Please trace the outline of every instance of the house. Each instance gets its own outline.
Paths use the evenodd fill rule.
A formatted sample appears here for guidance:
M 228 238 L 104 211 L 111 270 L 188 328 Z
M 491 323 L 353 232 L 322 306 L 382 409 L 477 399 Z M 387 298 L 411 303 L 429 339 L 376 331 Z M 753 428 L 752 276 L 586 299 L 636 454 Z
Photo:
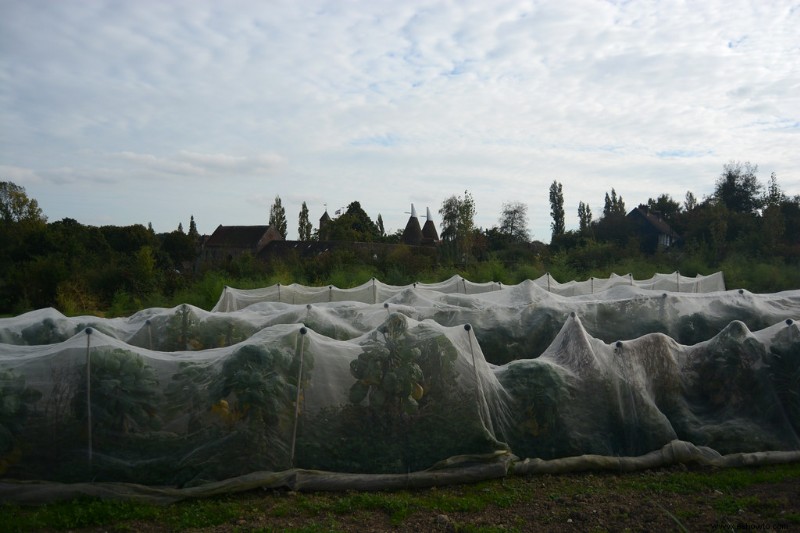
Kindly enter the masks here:
M 665 249 L 675 245 L 679 241 L 680 237 L 661 216 L 660 212 L 651 210 L 645 205 L 641 205 L 633 209 L 627 216 L 629 223 L 631 223 L 639 238 L 641 249 L 648 253 L 653 253 L 660 249 Z
M 277 230 L 270 226 L 220 226 L 203 242 L 200 262 L 218 264 L 228 262 L 246 253 L 265 263 L 272 261 L 296 257 L 308 260 L 318 258 L 337 250 L 348 250 L 376 260 L 385 257 L 398 248 L 399 244 L 393 244 L 374 242 L 358 242 L 330 241 L 330 227 L 332 220 L 326 209 L 319 221 L 318 239 L 311 241 L 287 241 Z M 411 246 L 416 254 L 435 257 L 437 245 L 440 241 L 429 208 L 425 225 L 422 229 L 412 204 L 412 213 L 401 241 L 403 245 Z
M 271 242 L 284 240 L 283 236 L 273 226 L 225 226 L 219 225 L 210 237 L 206 239 L 203 245 L 201 255 L 203 261 L 213 263 L 227 262 L 247 253 L 256 256 Z

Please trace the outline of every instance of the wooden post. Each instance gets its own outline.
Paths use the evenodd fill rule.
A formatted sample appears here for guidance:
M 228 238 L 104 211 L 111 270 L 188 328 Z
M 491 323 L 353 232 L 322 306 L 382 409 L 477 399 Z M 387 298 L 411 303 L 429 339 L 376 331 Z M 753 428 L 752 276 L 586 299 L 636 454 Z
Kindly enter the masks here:
M 92 427 L 91 393 L 91 360 L 90 356 L 91 352 L 90 342 L 92 331 L 92 329 L 87 327 L 85 331 L 87 340 L 86 357 L 86 392 L 87 414 L 87 455 L 89 467 L 91 472 L 93 460 Z

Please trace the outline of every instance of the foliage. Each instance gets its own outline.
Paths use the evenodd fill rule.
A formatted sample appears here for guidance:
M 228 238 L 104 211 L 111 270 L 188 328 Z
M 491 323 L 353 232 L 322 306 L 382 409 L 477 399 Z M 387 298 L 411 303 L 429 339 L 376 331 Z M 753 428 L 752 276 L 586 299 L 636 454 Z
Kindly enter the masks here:
M 378 330 L 383 340 L 373 337 L 365 347 L 363 352 L 350 364 L 350 372 L 357 380 L 350 388 L 350 402 L 357 404 L 366 399 L 371 408 L 386 412 L 391 417 L 397 417 L 401 412 L 412 413 L 418 408 L 418 401 L 424 394 L 422 370 L 417 362 L 422 353 L 407 333 L 407 323 L 404 315 L 397 313 L 390 316 Z
M 92 350 L 90 356 L 90 393 L 92 430 L 118 435 L 157 429 L 161 426 L 158 414 L 159 397 L 157 380 L 153 369 L 147 365 L 140 355 L 121 349 L 109 351 Z M 79 374 L 79 383 L 72 401 L 73 410 L 78 420 L 87 421 L 89 414 L 87 407 L 87 370 L 84 365 Z
M 309 211 L 306 202 L 304 201 L 301 206 L 301 210 L 298 217 L 298 239 L 301 241 L 307 241 L 311 239 L 312 225 L 309 219 Z
M 578 207 L 579 228 L 580 234 L 587 235 L 591 231 L 592 221 L 592 213 L 589 205 L 580 200 Z
M 650 211 L 657 213 L 667 222 L 670 224 L 674 223 L 677 216 L 682 210 L 681 204 L 672 199 L 671 195 L 667 194 L 661 194 L 656 199 L 648 198 L 647 205 Z
M 11 221 L 0 222 L 0 313 L 18 313 L 51 306 L 71 315 L 89 313 L 124 316 L 144 306 L 167 307 L 187 303 L 206 309 L 212 308 L 225 284 L 245 288 L 281 283 L 332 284 L 345 288 L 374 277 L 398 285 L 424 280 L 436 282 L 455 273 L 506 283 L 525 279 L 524 272 L 549 272 L 562 281 L 626 272 L 634 264 L 639 271 L 679 271 L 691 274 L 723 271 L 730 287 L 741 287 L 759 293 L 797 288 L 800 265 L 800 196 L 789 196 L 782 191 L 774 173 L 764 187 L 756 181 L 756 165 L 730 163 L 724 166 L 714 195 L 699 203 L 689 190 L 682 207 L 667 194 L 654 195 L 647 203 L 662 212 L 681 239 L 676 247 L 642 256 L 636 231 L 624 215 L 624 202 L 613 188 L 608 195 L 603 217 L 594 222 L 587 202 L 579 204 L 579 231 L 567 231 L 551 240 L 550 246 L 514 242 L 498 227 L 481 230 L 474 228 L 475 202 L 469 192 L 446 199 L 440 208 L 442 245 L 422 252 L 400 247 L 377 256 L 333 248 L 312 260 L 290 255 L 269 264 L 248 253 L 221 267 L 199 263 L 196 238 L 178 231 L 157 235 L 143 225 L 91 227 L 68 218 L 49 223 L 21 187 L 4 181 L 5 198 L 24 198 L 31 217 L 11 215 Z M 371 221 L 358 202 L 352 202 L 345 214 L 330 222 L 330 238 L 342 241 L 396 242 L 398 235 L 384 236 L 378 225 Z
M 362 242 L 371 242 L 379 240 L 381 236 L 380 232 L 377 226 L 365 212 L 358 201 L 354 201 L 349 204 L 345 213 L 338 217 L 329 221 L 325 227 L 324 236 L 320 235 L 320 240 Z
M 723 166 L 723 171 L 716 183 L 713 198 L 733 212 L 750 214 L 754 214 L 762 205 L 761 195 L 763 188 L 758 182 L 757 177 L 758 165 L 752 165 L 748 162 L 743 163 L 732 161 Z
M 284 207 L 282 206 L 282 202 L 279 196 L 276 196 L 274 202 L 271 207 L 268 224 L 274 228 L 285 238 L 287 234 L 287 221 Z
M 0 370 L 0 475 L 5 471 L 5 456 L 14 449 L 18 437 L 22 432 L 29 414 L 30 407 L 41 399 L 42 395 L 38 390 L 26 386 L 25 376 L 17 373 L 10 370 Z
M 513 202 L 504 202 L 502 208 L 502 213 L 499 222 L 499 233 L 504 236 L 506 241 L 510 243 L 526 242 L 530 239 L 529 235 L 528 224 L 527 205 L 521 202 L 515 201 Z
M 36 200 L 28 197 L 24 188 L 11 182 L 4 181 L 0 183 L 0 224 L 25 223 L 42 223 L 46 222 L 46 218 L 43 213 Z
M 442 203 L 439 213 L 442 217 L 440 237 L 451 256 L 463 256 L 471 251 L 471 244 L 473 239 L 474 219 L 476 212 L 475 203 L 469 191 L 465 191 L 464 196 L 451 196 Z
M 554 180 L 549 189 L 550 213 L 553 222 L 551 223 L 552 235 L 553 239 L 563 234 L 565 230 L 565 221 L 564 200 L 562 184 L 557 182 Z
M 232 472 L 245 473 L 255 470 L 284 468 L 289 466 L 289 450 L 286 448 L 298 383 L 299 358 L 286 347 L 245 345 L 225 360 L 219 373 L 211 382 L 209 397 L 219 421 L 230 433 L 228 438 L 217 442 L 214 451 L 214 463 L 228 475 Z M 310 379 L 311 360 L 304 364 L 304 379 Z
M 475 400 L 475 391 L 459 388 L 455 364 L 458 356 L 456 349 L 446 336 L 422 323 L 410 332 L 405 316 L 393 313 L 364 346 L 364 350 L 350 365 L 350 373 L 356 380 L 349 390 L 350 404 L 325 408 L 304 419 L 298 439 L 299 467 L 354 472 L 395 473 L 422 469 L 450 456 L 471 453 L 488 453 L 505 447 L 491 436 L 483 425 Z
M 627 214 L 625 204 L 622 195 L 618 197 L 614 188 L 611 189 L 611 194 L 607 193 L 605 194 L 603 214 L 603 218 L 617 215 L 623 216 Z

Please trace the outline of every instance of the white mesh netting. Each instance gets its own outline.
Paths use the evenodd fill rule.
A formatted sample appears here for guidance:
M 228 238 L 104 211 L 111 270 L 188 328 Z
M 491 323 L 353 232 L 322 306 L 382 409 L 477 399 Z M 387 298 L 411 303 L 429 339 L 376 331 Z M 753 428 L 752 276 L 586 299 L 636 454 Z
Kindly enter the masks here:
M 389 285 L 373 279 L 357 287 L 342 290 L 334 286 L 310 287 L 297 284 L 285 285 L 278 284 L 265 288 L 245 290 L 225 287 L 219 300 L 212 311 L 219 312 L 236 311 L 260 302 L 281 302 L 293 304 L 302 304 L 332 302 L 344 302 L 381 303 L 410 288 L 422 289 L 447 294 L 463 294 L 470 295 L 511 289 L 515 287 L 496 282 L 474 283 L 456 275 L 440 283 L 416 283 L 406 286 Z M 672 274 L 656 274 L 648 280 L 636 280 L 630 275 L 621 276 L 613 274 L 607 279 L 594 278 L 584 281 L 571 281 L 563 284 L 558 282 L 548 273 L 533 281 L 527 281 L 551 293 L 566 296 L 589 295 L 602 292 L 617 286 L 625 285 L 650 290 L 693 293 L 725 291 L 724 279 L 721 271 L 707 276 L 685 277 L 676 272 Z
M 127 318 L 67 317 L 50 308 L 0 321 L 0 497 L 21 501 L 73 497 L 77 494 L 122 495 L 167 501 L 263 486 L 327 489 L 421 486 L 522 473 L 598 468 L 634 469 L 680 461 L 726 464 L 800 459 L 800 331 L 794 319 L 800 314 L 800 291 L 761 295 L 745 291 L 675 292 L 663 287 L 653 291 L 629 281 L 587 295 L 565 296 L 541 286 L 541 279 L 510 286 L 471 284 L 459 278 L 440 284 L 390 288 L 377 282 L 353 290 L 356 296 L 372 290 L 376 303 L 345 299 L 341 290 L 329 301 L 310 303 L 299 296 L 317 294 L 317 289 L 291 286 L 295 300 L 268 301 L 266 295 L 228 289 L 219 301 L 237 302 L 232 312 L 207 312 L 186 304 L 170 309 L 148 309 Z

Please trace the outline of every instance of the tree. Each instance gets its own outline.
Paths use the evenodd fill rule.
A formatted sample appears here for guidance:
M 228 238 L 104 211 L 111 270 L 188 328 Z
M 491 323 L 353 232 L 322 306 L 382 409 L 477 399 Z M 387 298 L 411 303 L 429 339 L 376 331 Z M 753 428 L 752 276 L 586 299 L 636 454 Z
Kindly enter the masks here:
M 365 212 L 358 201 L 354 201 L 349 204 L 345 213 L 327 223 L 326 230 L 328 240 L 335 241 L 364 242 L 371 242 L 379 239 L 379 231 L 377 226 Z
M 613 187 L 610 196 L 607 192 L 605 196 L 603 215 L 604 218 L 615 215 L 620 215 L 625 216 L 627 212 L 623 198 L 621 196 L 617 197 L 617 193 Z
M 28 197 L 24 188 L 11 182 L 0 182 L 0 222 L 7 223 L 16 223 L 25 222 L 42 223 L 46 222 L 46 218 L 39 207 L 37 201 Z
M 280 197 L 276 195 L 273 205 L 271 206 L 269 220 L 268 224 L 273 227 L 285 238 L 287 234 L 287 222 L 284 208 L 283 208 Z
M 689 212 L 693 210 L 697 207 L 698 203 L 696 197 L 691 191 L 687 191 L 685 197 L 683 206 L 684 212 Z
M 780 187 L 777 181 L 777 178 L 774 172 L 770 175 L 770 180 L 767 186 L 767 190 L 763 201 L 765 206 L 779 206 L 788 199 Z
M 673 223 L 682 210 L 680 203 L 672 199 L 671 195 L 667 194 L 661 194 L 655 199 L 652 198 L 648 199 L 647 206 L 651 211 L 660 213 L 661 217 L 669 223 Z
M 178 233 L 184 234 L 184 230 L 181 222 L 180 221 L 177 230 Z
M 552 241 L 565 233 L 565 220 L 564 201 L 562 185 L 554 180 L 550 187 L 549 194 L 549 199 L 551 208 L 550 213 L 553 220 L 551 224 L 552 234 Z
M 300 241 L 306 241 L 310 240 L 311 236 L 312 229 L 312 225 L 309 219 L 309 212 L 305 200 L 302 204 L 301 209 L 298 220 L 298 237 Z
M 196 242 L 199 241 L 200 236 L 199 235 L 193 215 L 190 215 L 190 222 L 188 234 L 189 237 Z
M 379 212 L 376 223 L 377 225 L 380 237 L 386 237 L 386 234 L 383 220 L 381 215 Z
M 451 196 L 444 201 L 439 211 L 442 218 L 442 222 L 440 236 L 443 242 L 450 246 L 451 250 L 461 255 L 467 254 L 470 250 L 474 229 L 474 219 L 476 212 L 474 200 L 467 190 L 463 197 Z
M 581 234 L 586 234 L 590 231 L 592 222 L 592 213 L 589 205 L 581 201 L 578 206 L 579 230 Z
M 770 177 L 766 193 L 763 200 L 764 207 L 762 215 L 763 243 L 766 253 L 773 254 L 777 251 L 778 245 L 785 233 L 786 226 L 781 206 L 788 199 L 778 184 L 776 174 L 773 172 Z
M 758 167 L 747 162 L 743 164 L 732 161 L 723 166 L 723 171 L 716 183 L 713 198 L 733 212 L 751 214 L 755 214 L 762 205 L 762 199 L 761 195 L 762 187 L 758 181 L 756 175 Z
M 506 241 L 514 243 L 525 242 L 530 240 L 528 225 L 527 205 L 521 202 L 507 202 L 502 204 L 502 214 L 499 220 L 499 231 Z

